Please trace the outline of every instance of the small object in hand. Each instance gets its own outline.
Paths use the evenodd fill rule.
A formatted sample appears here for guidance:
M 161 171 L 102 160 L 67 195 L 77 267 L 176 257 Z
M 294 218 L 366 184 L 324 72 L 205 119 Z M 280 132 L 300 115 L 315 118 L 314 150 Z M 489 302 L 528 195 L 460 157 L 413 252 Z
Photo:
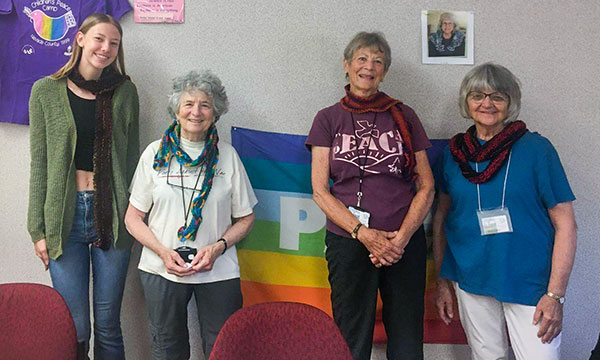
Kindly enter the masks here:
M 195 248 L 190 247 L 186 246 L 182 246 L 175 249 L 175 250 L 183 260 L 187 263 L 191 263 L 197 253 L 197 249 Z

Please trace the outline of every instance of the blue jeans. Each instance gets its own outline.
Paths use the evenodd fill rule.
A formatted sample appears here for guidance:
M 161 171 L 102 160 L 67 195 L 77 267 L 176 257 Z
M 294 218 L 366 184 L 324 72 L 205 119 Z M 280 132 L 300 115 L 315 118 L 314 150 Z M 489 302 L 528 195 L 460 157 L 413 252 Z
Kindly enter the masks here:
M 90 338 L 90 308 L 89 295 L 90 259 L 93 276 L 94 346 L 94 358 L 98 360 L 105 359 L 124 359 L 124 348 L 120 320 L 120 311 L 130 254 L 130 249 L 116 249 L 113 244 L 106 251 L 91 245 L 97 238 L 94 222 L 93 210 L 94 206 L 94 192 L 77 192 L 76 208 L 73 224 L 67 243 L 63 245 L 63 254 L 56 260 L 50 260 L 49 268 L 53 286 L 64 298 L 71 312 L 76 326 L 78 342 L 87 342 Z

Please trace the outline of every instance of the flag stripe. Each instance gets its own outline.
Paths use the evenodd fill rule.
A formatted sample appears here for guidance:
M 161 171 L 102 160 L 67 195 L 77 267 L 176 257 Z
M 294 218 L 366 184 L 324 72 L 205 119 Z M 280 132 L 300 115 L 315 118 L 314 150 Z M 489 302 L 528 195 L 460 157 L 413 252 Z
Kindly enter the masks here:
M 266 220 L 268 221 L 279 222 L 281 218 L 281 199 L 286 197 L 295 198 L 312 199 L 312 194 L 289 192 L 273 191 L 269 190 L 253 189 L 258 200 L 258 204 L 254 207 L 254 212 L 257 219 Z
M 298 286 L 322 288 L 329 288 L 327 264 L 325 259 L 321 258 L 305 256 L 289 255 L 277 253 L 247 250 L 238 250 L 239 265 L 241 270 L 241 280 L 245 280 L 278 285 Z
M 231 134 L 232 144 L 241 155 L 243 153 L 245 157 L 265 159 L 300 164 L 310 164 L 311 160 L 311 154 L 304 145 L 306 139 L 306 135 L 298 135 L 277 133 L 232 127 Z
M 312 188 L 310 180 L 311 174 L 310 164 L 299 164 L 263 159 L 240 156 L 254 189 L 259 189 L 312 194 Z
M 332 315 L 330 296 L 330 289 L 326 288 L 317 288 L 294 286 L 267 284 L 257 282 L 241 280 L 241 285 L 244 296 L 244 306 L 247 306 L 259 303 L 274 301 L 288 301 L 305 303 L 316 307 L 324 311 L 330 316 Z
M 317 257 L 324 258 L 325 243 L 324 245 L 325 231 L 324 227 L 318 232 L 311 234 L 299 234 L 299 250 L 289 250 L 280 248 L 280 223 L 260 220 L 255 220 L 252 232 L 250 232 L 244 240 L 237 245 L 238 250 L 251 250 L 284 254 Z

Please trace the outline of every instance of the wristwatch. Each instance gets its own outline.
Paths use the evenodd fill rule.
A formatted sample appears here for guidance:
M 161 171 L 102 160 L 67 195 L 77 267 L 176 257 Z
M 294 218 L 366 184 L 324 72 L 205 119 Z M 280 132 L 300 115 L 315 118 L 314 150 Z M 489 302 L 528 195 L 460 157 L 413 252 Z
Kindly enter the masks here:
M 564 304 L 565 300 L 565 297 L 563 296 L 559 296 L 549 291 L 545 294 L 550 297 L 556 301 L 561 304 Z
M 358 232 L 360 228 L 363 224 L 361 223 L 359 223 L 353 230 L 350 234 L 351 238 L 353 239 L 357 239 L 358 233 Z

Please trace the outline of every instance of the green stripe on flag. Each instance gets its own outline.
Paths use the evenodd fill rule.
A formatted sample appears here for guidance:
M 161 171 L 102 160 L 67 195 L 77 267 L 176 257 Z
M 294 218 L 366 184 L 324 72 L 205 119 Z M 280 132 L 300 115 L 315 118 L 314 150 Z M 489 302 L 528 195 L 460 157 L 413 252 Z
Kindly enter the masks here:
M 324 241 L 325 235 L 325 227 L 315 233 L 309 234 L 302 233 L 299 237 L 299 250 L 294 250 L 282 249 L 279 247 L 280 231 L 280 223 L 256 219 L 252 230 L 248 236 L 242 241 L 235 246 L 239 249 L 272 252 L 284 254 L 320 257 L 324 257 L 324 253 L 325 245 Z

